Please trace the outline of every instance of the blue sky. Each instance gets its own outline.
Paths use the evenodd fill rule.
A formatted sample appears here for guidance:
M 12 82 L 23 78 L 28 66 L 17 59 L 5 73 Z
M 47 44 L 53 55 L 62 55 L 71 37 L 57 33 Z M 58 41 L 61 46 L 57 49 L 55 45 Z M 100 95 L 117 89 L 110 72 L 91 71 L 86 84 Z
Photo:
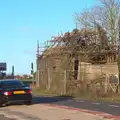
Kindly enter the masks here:
M 14 65 L 15 67 L 15 73 L 18 74 L 30 73 L 30 66 L 31 62 L 34 62 L 35 66 L 36 58 L 36 46 L 37 40 L 39 40 L 41 44 L 50 39 L 50 37 L 56 35 L 62 30 L 63 32 L 67 31 L 71 31 L 75 26 L 75 21 L 73 16 L 74 12 L 80 12 L 89 7 L 95 4 L 96 0 L 59 0 L 61 1 L 53 0 L 0 0 L 0 49 L 0 62 L 7 62 L 7 73 L 11 73 L 11 66 Z

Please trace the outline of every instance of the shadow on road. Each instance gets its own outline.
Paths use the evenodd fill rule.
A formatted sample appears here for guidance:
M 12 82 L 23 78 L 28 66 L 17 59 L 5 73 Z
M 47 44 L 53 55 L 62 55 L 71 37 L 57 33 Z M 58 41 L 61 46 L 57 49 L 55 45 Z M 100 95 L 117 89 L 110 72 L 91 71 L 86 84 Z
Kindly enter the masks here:
M 44 96 L 46 97 L 42 96 L 34 96 L 33 99 L 33 104 L 37 104 L 48 103 L 53 103 L 61 101 L 66 101 L 74 98 L 71 96 L 58 96 L 48 97 Z
M 54 103 L 62 101 L 66 101 L 74 98 L 71 96 L 55 96 L 51 97 L 41 96 L 33 96 L 32 105 L 37 104 L 48 104 L 46 103 L 50 104 L 48 103 Z M 4 107 L 16 105 L 25 105 L 24 102 L 15 102 L 17 103 L 13 103 L 6 105 L 8 106 L 4 106 Z

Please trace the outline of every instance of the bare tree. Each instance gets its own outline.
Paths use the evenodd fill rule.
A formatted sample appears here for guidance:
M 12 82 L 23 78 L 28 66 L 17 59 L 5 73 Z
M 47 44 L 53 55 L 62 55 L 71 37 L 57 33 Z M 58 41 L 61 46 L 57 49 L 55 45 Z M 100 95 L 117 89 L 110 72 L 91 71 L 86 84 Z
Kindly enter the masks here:
M 76 21 L 82 25 L 84 25 L 84 27 L 96 27 L 98 31 L 99 36 L 100 35 L 99 31 L 101 30 L 98 28 L 102 28 L 103 33 L 104 31 L 104 37 L 106 32 L 107 36 L 106 37 L 107 40 L 110 44 L 112 48 L 112 50 L 116 50 L 116 46 L 118 42 L 118 57 L 117 61 L 119 74 L 119 88 L 120 86 L 120 0 L 97 0 L 101 3 L 97 6 L 95 6 L 87 11 L 86 11 L 82 13 L 75 13 Z M 100 39 L 102 39 L 103 40 L 101 36 Z
M 120 13 L 120 0 L 97 0 L 101 3 L 100 4 L 99 6 L 95 6 L 88 11 L 86 11 L 82 13 L 78 14 L 79 13 L 75 13 L 76 20 L 81 24 L 87 27 L 92 27 L 96 25 L 96 23 L 99 23 L 100 27 L 101 25 L 107 33 L 108 38 L 111 42 L 113 46 L 117 44 L 116 43 L 118 32 L 118 20 Z

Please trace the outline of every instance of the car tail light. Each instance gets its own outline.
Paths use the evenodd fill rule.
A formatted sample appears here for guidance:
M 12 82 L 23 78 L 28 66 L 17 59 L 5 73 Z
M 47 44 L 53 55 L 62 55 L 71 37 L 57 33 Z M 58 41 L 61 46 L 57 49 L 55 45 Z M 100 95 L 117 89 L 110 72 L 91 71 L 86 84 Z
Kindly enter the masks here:
M 5 97 L 6 96 L 9 96 L 13 93 L 8 91 L 6 92 L 4 92 Z
M 27 90 L 26 94 L 28 94 L 32 93 L 32 92 L 31 88 L 30 90 Z

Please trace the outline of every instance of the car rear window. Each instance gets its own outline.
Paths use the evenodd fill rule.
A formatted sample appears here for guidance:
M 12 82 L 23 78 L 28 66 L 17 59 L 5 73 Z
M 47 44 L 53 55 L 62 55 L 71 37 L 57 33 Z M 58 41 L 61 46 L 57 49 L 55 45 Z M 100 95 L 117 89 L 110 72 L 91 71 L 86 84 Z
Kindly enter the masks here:
M 22 86 L 25 85 L 20 81 L 5 81 L 2 83 L 2 87 L 6 88 L 7 87 Z

